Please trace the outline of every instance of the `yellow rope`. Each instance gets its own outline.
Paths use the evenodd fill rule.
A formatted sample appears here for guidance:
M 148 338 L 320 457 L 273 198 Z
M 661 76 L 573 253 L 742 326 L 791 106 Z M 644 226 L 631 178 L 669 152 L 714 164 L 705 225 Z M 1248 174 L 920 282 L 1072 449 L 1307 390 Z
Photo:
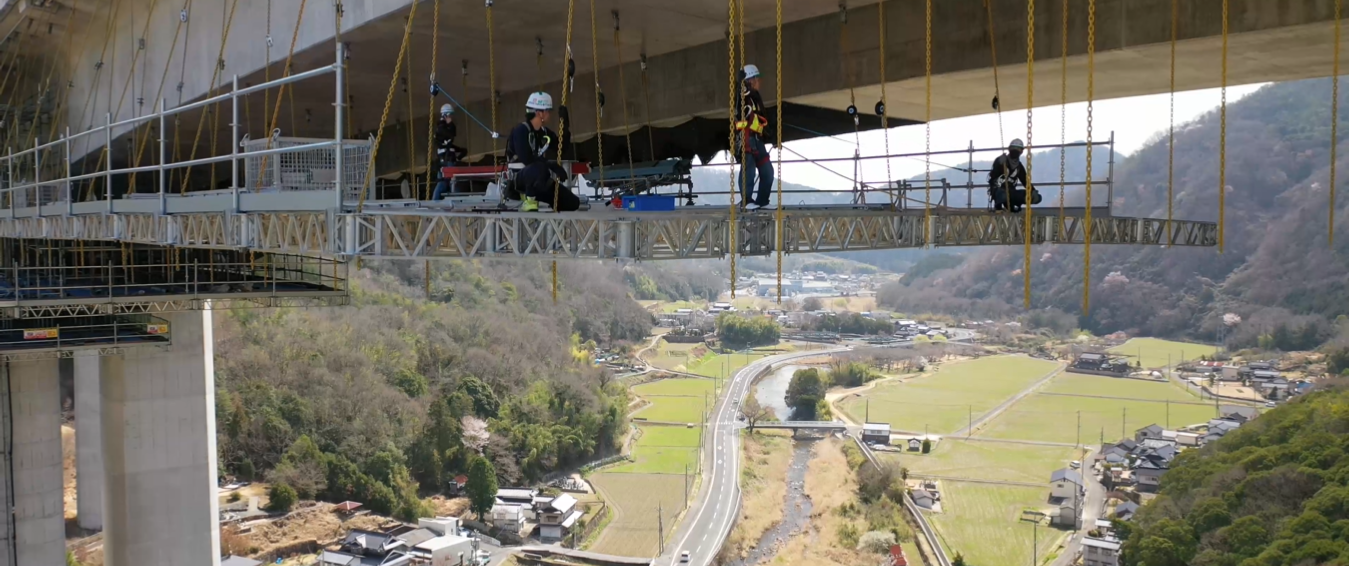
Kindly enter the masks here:
M 634 174 L 634 162 L 629 121 L 629 117 L 623 68 L 624 65 L 620 37 L 620 21 L 618 11 L 613 11 L 614 23 L 614 42 L 616 54 L 619 62 L 618 67 L 620 90 L 620 98 L 622 105 L 623 128 L 627 152 L 629 173 L 630 179 Z
M 272 0 L 267 0 L 267 12 L 265 26 L 265 52 L 264 75 L 264 83 L 270 83 L 271 79 L 270 73 L 272 40 L 272 19 L 273 5 Z M 270 100 L 270 88 L 263 90 L 264 100 L 263 111 L 271 107 Z M 251 128 L 251 115 L 249 119 Z
M 1003 122 L 1001 116 L 1001 108 L 999 74 L 997 58 L 996 39 L 994 31 L 992 5 L 992 0 L 984 0 L 986 15 L 987 27 L 991 53 L 991 61 L 995 85 L 994 108 L 998 123 L 999 129 L 999 141 L 1000 147 L 1006 147 L 1003 129 Z
M 1024 245 L 1024 264 L 1023 269 L 1024 291 L 1024 308 L 1031 309 L 1031 273 L 1032 209 L 1031 205 L 1033 186 L 1033 137 L 1033 118 L 1035 23 L 1035 0 L 1028 0 L 1027 19 L 1027 116 L 1026 159 L 1027 182 L 1025 186 L 1023 235 Z
M 495 164 L 497 145 L 497 137 L 495 133 L 498 129 L 498 108 L 495 77 L 495 48 L 494 41 L 493 0 L 486 0 L 485 4 L 486 10 L 486 25 L 488 34 L 489 52 L 489 86 L 488 99 L 492 115 L 492 127 L 494 135 L 492 137 L 492 159 Z M 559 139 L 559 148 L 561 143 Z
M 293 88 L 289 88 L 289 84 L 283 84 L 279 88 L 269 125 L 264 133 L 267 137 L 266 148 L 270 149 L 272 145 L 272 132 L 276 130 L 283 96 L 290 90 L 291 96 L 292 135 L 294 135 L 294 125 Z M 292 36 L 288 53 L 282 72 L 282 77 L 290 76 L 292 63 L 299 32 L 304 16 L 307 0 L 301 0 L 298 9 L 297 19 Z M 267 172 L 268 156 L 264 156 L 261 161 L 259 172 Z M 415 13 L 415 7 L 411 13 Z
M 1069 0 L 1064 0 L 1062 8 L 1062 38 L 1060 63 L 1061 79 L 1060 105 L 1061 109 L 1061 134 L 1060 138 L 1061 144 L 1067 144 L 1066 127 L 1067 81 L 1068 38 L 1070 29 L 1069 22 Z M 1058 233 L 1063 234 L 1066 228 L 1065 207 L 1066 183 L 1066 146 L 1061 145 L 1059 152 L 1060 166 Z
M 1331 162 L 1329 174 L 1329 208 L 1328 245 L 1333 248 L 1334 244 L 1336 205 L 1335 201 L 1336 193 L 1337 154 L 1338 136 L 1338 108 L 1339 88 L 1342 0 L 1335 0 L 1334 50 L 1333 61 L 1332 86 L 1331 124 L 1331 148 L 1330 152 Z
M 215 90 L 221 69 L 220 61 L 222 61 L 228 41 L 229 34 L 232 29 L 232 24 L 239 0 L 232 0 L 229 12 L 229 16 L 226 20 L 222 33 L 221 44 L 214 67 L 212 78 L 205 95 L 209 97 L 211 92 Z M 208 112 L 203 111 L 199 118 L 191 151 L 189 155 L 189 161 L 196 159 L 198 147 Z M 184 173 L 180 193 L 185 195 L 190 181 L 191 166 Z
M 925 120 L 925 154 L 930 155 L 931 149 L 932 85 L 932 0 L 925 0 Z M 931 194 L 931 161 L 925 158 L 925 189 L 923 235 L 925 247 L 931 245 L 931 206 L 930 202 Z
M 144 49 L 136 49 L 133 53 L 130 70 L 127 78 L 124 84 L 115 109 L 112 113 L 112 118 L 116 120 L 125 101 L 125 98 L 135 74 L 136 67 L 141 53 Z M 159 0 L 152 0 L 146 16 L 146 21 L 140 38 L 142 41 L 147 37 L 152 17 Z M 110 162 L 111 156 L 111 148 L 106 148 L 94 170 L 101 169 L 105 162 Z M 132 28 L 134 32 L 134 18 L 133 16 Z
M 604 158 L 603 149 L 602 116 L 603 107 L 601 103 L 602 93 L 600 82 L 600 65 L 598 53 L 598 32 L 595 19 L 595 8 L 596 0 L 590 0 L 590 21 L 592 32 L 592 51 L 593 71 L 596 112 L 596 131 L 597 151 L 596 162 L 598 166 L 598 178 L 604 178 Z M 554 204 L 554 212 L 557 212 L 556 207 L 557 201 L 555 197 Z
M 1166 244 L 1170 245 L 1172 241 L 1172 224 L 1173 216 L 1175 127 L 1174 123 L 1175 107 L 1176 73 L 1176 54 L 1179 7 L 1179 0 L 1172 0 L 1172 10 L 1170 54 L 1170 66 L 1168 150 L 1167 215 L 1165 232 Z
M 895 210 L 898 206 L 899 200 L 899 193 L 893 189 L 893 182 L 891 168 L 890 150 L 888 126 L 888 101 L 886 83 L 887 51 L 885 4 L 884 0 L 877 3 L 878 9 L 879 43 L 879 60 L 881 96 L 881 120 L 884 142 L 887 187 L 890 191 L 891 210 Z M 930 69 L 930 39 L 928 45 L 929 57 L 927 62 Z M 930 37 L 930 16 L 928 20 L 929 35 Z M 930 150 L 930 128 L 929 130 L 929 152 Z M 930 122 L 930 111 L 928 117 Z
M 469 95 L 468 90 L 468 60 L 461 60 L 461 100 L 467 100 Z M 466 155 L 470 153 L 470 149 L 471 135 L 465 135 L 463 141 L 463 145 Z
M 1220 139 L 1219 146 L 1220 150 L 1219 193 L 1219 215 L 1217 224 L 1219 253 L 1225 253 L 1225 212 L 1226 172 L 1227 90 L 1229 11 L 1229 0 L 1222 0 L 1222 54 L 1221 73 L 1222 77 L 1221 88 L 1220 119 Z
M 783 21 L 782 6 L 783 0 L 776 0 L 776 85 L 777 89 L 776 104 L 776 138 L 777 164 L 776 178 L 777 184 L 776 231 L 776 286 L 777 304 L 782 305 L 782 285 L 784 238 L 784 226 L 782 156 L 783 132 L 783 102 L 784 98 L 783 77 L 784 73 L 783 58 Z
M 567 80 L 569 65 L 572 60 L 571 45 L 574 27 L 574 8 L 575 0 L 569 0 L 568 4 L 566 36 L 564 56 L 562 61 L 561 98 L 560 107 L 566 107 L 570 89 L 567 88 Z M 557 161 L 561 163 L 563 155 L 563 145 L 562 141 L 566 136 L 567 120 L 559 115 L 559 133 L 557 143 Z M 557 263 L 555 259 L 551 264 L 551 287 L 553 304 L 557 305 L 559 288 Z M 560 180 L 554 180 L 555 192 L 553 203 L 557 203 L 560 196 Z
M 1088 42 L 1087 46 L 1088 60 L 1087 89 L 1087 125 L 1086 148 L 1086 178 L 1085 183 L 1086 203 L 1083 228 L 1084 232 L 1084 282 L 1082 316 L 1090 316 L 1091 262 L 1091 245 L 1093 237 L 1092 211 L 1093 137 L 1095 39 L 1096 0 L 1088 0 Z
M 648 62 L 645 53 L 641 53 L 641 76 L 644 101 L 644 105 L 645 123 L 648 135 L 650 159 L 656 159 L 654 147 L 654 133 L 651 125 L 650 112 L 649 81 L 647 71 Z
M 415 159 L 416 151 L 415 147 L 413 114 L 414 104 L 411 86 L 412 76 L 412 50 L 408 50 L 406 54 L 406 64 L 404 89 L 407 93 L 408 116 L 406 124 L 408 147 L 408 164 L 409 190 L 415 200 L 417 191 L 417 177 L 415 173 Z M 429 176 L 430 165 L 428 161 L 427 168 Z
M 431 196 L 432 179 L 437 177 L 433 172 L 434 140 L 434 131 L 437 126 L 438 115 L 435 111 L 435 97 L 429 97 L 428 109 L 427 156 L 426 160 L 427 166 L 427 187 L 424 198 L 429 200 Z M 434 0 L 433 11 L 433 36 L 431 66 L 431 74 L 432 82 L 436 81 L 438 66 L 438 48 L 440 0 Z
M 162 97 L 168 74 L 171 68 L 172 59 L 177 47 L 177 41 L 185 23 L 184 19 L 180 18 L 175 30 L 171 45 L 171 49 L 166 59 L 159 86 L 153 101 L 157 111 L 157 104 Z M 134 161 L 134 166 L 139 166 L 146 146 L 151 136 L 151 128 L 147 127 L 144 137 L 140 139 Z M 137 174 L 133 172 L 130 181 L 130 192 L 136 192 L 136 180 Z M 184 10 L 191 11 L 192 0 L 187 0 Z M 165 132 L 160 132 L 162 137 Z
M 736 132 L 735 125 L 737 108 L 736 97 L 736 69 L 735 65 L 736 43 L 736 0 L 728 0 L 728 80 L 729 84 L 728 95 L 728 154 L 730 165 L 730 197 L 728 201 L 728 210 L 729 218 L 728 229 L 730 261 L 730 275 L 731 297 L 735 299 L 737 273 L 736 265 L 738 226 L 736 220 L 736 213 L 738 192 L 736 188 L 736 163 L 740 156 L 736 156 Z
M 413 2 L 402 39 L 394 70 L 391 77 L 379 125 L 367 165 L 367 186 L 361 188 L 358 200 L 357 213 L 363 211 L 364 202 L 369 188 L 375 181 L 375 165 L 396 90 L 406 50 L 407 50 L 416 13 L 417 3 Z

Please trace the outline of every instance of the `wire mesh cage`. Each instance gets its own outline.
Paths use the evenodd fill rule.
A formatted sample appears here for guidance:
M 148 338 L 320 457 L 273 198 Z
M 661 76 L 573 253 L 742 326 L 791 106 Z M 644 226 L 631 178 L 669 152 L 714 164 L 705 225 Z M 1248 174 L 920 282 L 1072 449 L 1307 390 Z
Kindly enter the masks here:
M 249 191 L 300 191 L 333 190 L 338 177 L 335 147 L 326 147 L 267 155 L 250 155 L 270 149 L 287 148 L 326 142 L 330 139 L 282 137 L 277 129 L 269 139 L 245 139 L 240 143 L 245 163 L 245 188 Z M 354 199 L 366 184 L 373 138 L 364 140 L 345 140 L 343 147 L 343 163 L 342 180 L 347 193 L 343 198 Z

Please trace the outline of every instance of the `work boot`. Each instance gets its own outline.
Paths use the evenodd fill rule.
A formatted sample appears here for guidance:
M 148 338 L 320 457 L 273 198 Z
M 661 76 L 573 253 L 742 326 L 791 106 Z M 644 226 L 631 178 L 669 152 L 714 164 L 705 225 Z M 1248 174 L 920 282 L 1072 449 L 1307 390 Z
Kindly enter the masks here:
M 539 205 L 537 199 L 533 197 L 524 196 L 521 204 L 520 211 L 525 212 L 534 212 L 539 210 Z

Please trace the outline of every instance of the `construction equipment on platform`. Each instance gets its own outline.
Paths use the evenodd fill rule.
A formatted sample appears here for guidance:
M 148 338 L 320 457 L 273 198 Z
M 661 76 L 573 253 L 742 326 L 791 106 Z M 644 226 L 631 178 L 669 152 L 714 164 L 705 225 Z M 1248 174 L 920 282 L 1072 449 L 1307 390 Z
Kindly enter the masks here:
M 252 192 L 304 191 L 335 190 L 337 180 L 337 162 L 334 150 L 330 146 L 273 155 L 260 153 L 269 149 L 288 148 L 317 144 L 328 140 L 309 138 L 282 137 L 279 129 L 272 132 L 271 139 L 249 139 L 246 135 L 240 144 L 244 156 L 245 190 Z M 345 140 L 343 146 L 343 184 L 347 192 L 343 200 L 356 200 L 360 188 L 368 186 L 369 176 L 368 164 L 373 138 L 365 140 Z

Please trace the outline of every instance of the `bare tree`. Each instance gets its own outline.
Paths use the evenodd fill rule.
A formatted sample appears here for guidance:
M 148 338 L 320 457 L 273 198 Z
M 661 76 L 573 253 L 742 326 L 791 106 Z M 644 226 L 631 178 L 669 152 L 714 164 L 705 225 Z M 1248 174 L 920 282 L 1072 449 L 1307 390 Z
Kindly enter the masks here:
M 774 418 L 775 414 L 772 408 L 762 405 L 754 394 L 750 394 L 741 405 L 741 412 L 747 422 L 750 434 L 753 433 L 758 423 Z

